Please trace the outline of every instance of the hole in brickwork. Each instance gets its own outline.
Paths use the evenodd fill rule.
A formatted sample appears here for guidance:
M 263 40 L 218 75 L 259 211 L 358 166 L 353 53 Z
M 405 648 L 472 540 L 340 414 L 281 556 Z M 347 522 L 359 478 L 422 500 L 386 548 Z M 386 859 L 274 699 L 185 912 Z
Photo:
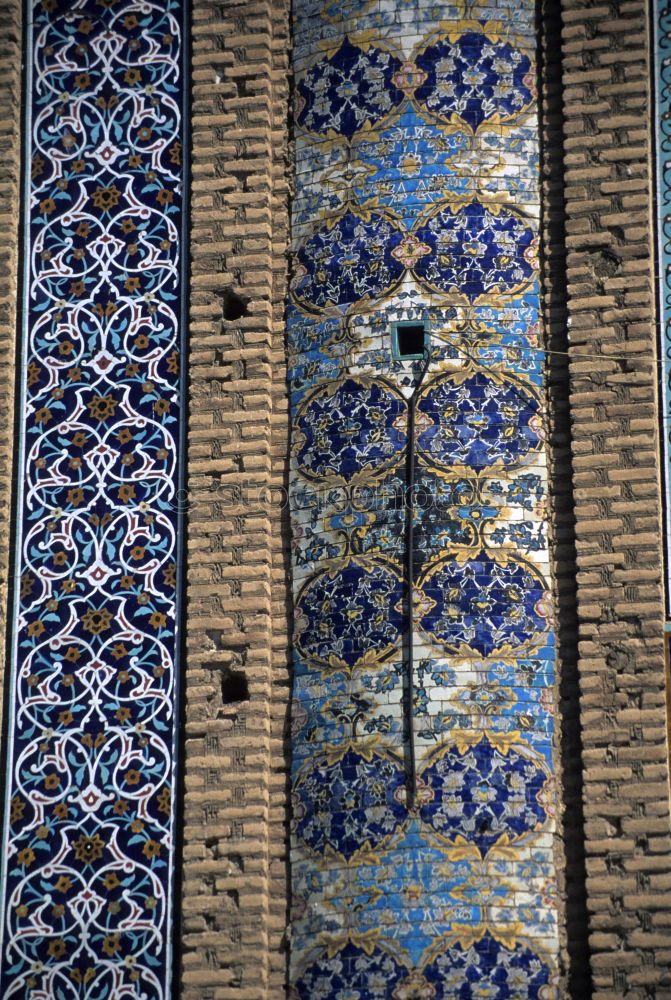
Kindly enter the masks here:
M 206 629 L 205 633 L 207 637 L 211 642 L 215 648 L 221 650 L 223 647 L 222 643 L 223 631 L 218 629 Z
M 607 250 L 602 250 L 590 256 L 592 267 L 595 278 L 596 286 L 601 293 L 605 292 L 607 285 L 607 280 L 617 275 L 621 269 L 621 260 L 619 256 Z
M 238 890 L 234 889 L 226 890 L 226 896 L 231 900 L 235 907 L 239 907 L 239 894 Z
M 201 881 L 201 891 L 205 894 L 214 895 L 218 894 L 218 890 L 216 887 L 215 875 L 211 873 L 202 874 Z
M 208 837 L 205 841 L 205 849 L 208 853 L 211 858 L 217 859 L 219 855 L 219 837 Z
M 228 289 L 223 296 L 223 316 L 225 320 L 235 320 L 248 315 L 248 303 L 238 294 Z
M 229 705 L 249 700 L 249 688 L 247 678 L 244 672 L 231 670 L 225 667 L 222 677 L 221 686 L 223 703 Z

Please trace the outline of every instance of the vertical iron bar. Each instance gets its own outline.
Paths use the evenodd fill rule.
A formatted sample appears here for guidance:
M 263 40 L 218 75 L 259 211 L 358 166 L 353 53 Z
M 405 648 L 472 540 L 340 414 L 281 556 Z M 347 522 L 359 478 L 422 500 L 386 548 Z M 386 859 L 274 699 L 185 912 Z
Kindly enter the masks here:
M 407 599 L 406 690 L 406 722 L 408 745 L 408 773 L 407 802 L 408 810 L 414 806 L 416 794 L 416 767 L 414 737 L 414 641 L 413 602 L 414 570 L 414 499 L 415 455 L 414 436 L 415 414 L 415 389 L 408 403 L 408 446 L 406 470 L 406 577 Z
M 414 526 L 415 504 L 414 492 L 415 484 L 415 410 L 416 398 L 429 365 L 430 357 L 430 342 L 425 347 L 424 364 L 408 402 L 406 481 L 405 507 L 406 511 L 406 573 L 407 607 L 406 678 L 406 725 L 408 744 L 408 780 L 406 796 L 408 810 L 414 807 L 417 785 L 414 727 L 414 606 L 413 598 L 414 580 Z

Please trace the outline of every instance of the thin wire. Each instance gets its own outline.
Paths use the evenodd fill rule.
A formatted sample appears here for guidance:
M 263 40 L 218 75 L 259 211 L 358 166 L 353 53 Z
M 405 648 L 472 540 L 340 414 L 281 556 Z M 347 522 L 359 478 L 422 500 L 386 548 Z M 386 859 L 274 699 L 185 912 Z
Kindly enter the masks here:
M 660 359 L 652 357 L 648 358 L 626 355 L 578 353 L 571 351 L 561 351 L 540 347 L 532 347 L 514 344 L 495 344 L 496 349 L 539 355 L 549 355 L 566 357 L 576 361 L 586 360 L 613 361 L 620 361 L 635 364 L 671 365 L 671 357 L 664 359 Z M 459 349 L 463 338 L 450 340 L 444 335 L 436 334 L 438 341 Z M 474 344 L 476 351 L 486 347 L 486 341 L 482 344 Z M 479 363 L 479 359 L 473 357 L 473 360 Z M 357 362 L 349 362 L 349 367 Z M 332 361 L 338 360 L 336 355 Z M 444 359 L 433 359 L 439 361 Z M 299 367 L 297 362 L 295 367 Z
M 507 351 L 513 351 L 519 354 L 527 353 L 531 354 L 560 356 L 567 357 L 575 361 L 583 360 L 597 360 L 601 361 L 608 360 L 648 364 L 671 365 L 671 358 L 665 359 L 634 357 L 627 355 L 597 354 L 578 354 L 571 351 L 561 351 L 540 347 L 532 347 L 514 344 L 495 344 L 495 348 Z M 437 333 L 437 339 L 458 349 L 462 349 L 461 344 L 450 340 Z M 477 351 L 487 347 L 487 341 L 480 343 L 475 342 L 472 346 Z M 478 358 L 471 358 L 477 362 Z

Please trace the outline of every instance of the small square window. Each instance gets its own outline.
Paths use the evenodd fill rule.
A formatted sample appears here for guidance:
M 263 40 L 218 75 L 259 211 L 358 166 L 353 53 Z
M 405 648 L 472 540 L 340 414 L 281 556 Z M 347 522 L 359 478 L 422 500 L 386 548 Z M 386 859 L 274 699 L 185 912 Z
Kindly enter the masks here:
M 421 359 L 425 356 L 428 327 L 428 323 L 421 321 L 406 321 L 392 323 L 392 353 L 395 360 L 414 360 Z

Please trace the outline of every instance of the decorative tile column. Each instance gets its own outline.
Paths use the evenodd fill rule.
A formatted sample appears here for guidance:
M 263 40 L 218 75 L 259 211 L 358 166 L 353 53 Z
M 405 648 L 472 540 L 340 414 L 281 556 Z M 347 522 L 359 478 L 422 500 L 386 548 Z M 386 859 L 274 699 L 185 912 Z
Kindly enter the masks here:
M 22 234 L 23 253 L 21 414 L 17 442 L 18 480 L 15 531 L 15 571 L 2 864 L 2 934 L 0 992 L 3 998 L 143 997 L 164 1000 L 170 994 L 176 725 L 178 691 L 180 520 L 176 498 L 181 476 L 181 364 L 184 252 L 183 186 L 185 6 L 175 0 L 44 0 L 25 6 L 25 138 Z
M 554 642 L 548 561 L 542 341 L 538 321 L 538 133 L 535 82 L 535 10 L 519 0 L 500 5 L 349 2 L 317 4 L 298 0 L 294 23 L 296 194 L 293 209 L 294 275 L 289 317 L 293 434 L 291 492 L 294 529 L 295 668 L 293 717 L 292 996 L 297 1000 L 408 1000 L 412 998 L 552 998 L 559 995 L 553 760 Z M 393 344 L 401 324 L 421 331 L 425 347 L 413 359 Z M 414 482 L 412 526 L 406 502 Z

